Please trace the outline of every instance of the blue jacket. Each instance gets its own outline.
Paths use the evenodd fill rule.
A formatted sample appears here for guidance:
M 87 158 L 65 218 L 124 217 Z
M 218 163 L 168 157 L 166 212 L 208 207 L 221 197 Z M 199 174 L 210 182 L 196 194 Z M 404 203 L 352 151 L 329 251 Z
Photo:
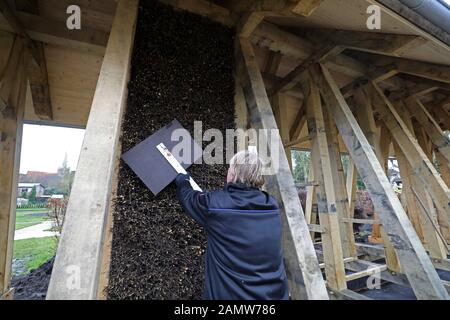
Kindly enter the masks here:
M 200 192 L 193 190 L 189 182 L 189 175 L 179 175 L 176 180 L 178 197 L 183 209 L 207 231 L 207 249 L 205 255 L 205 280 L 203 298 L 207 300 L 284 300 L 288 299 L 288 291 L 287 280 L 283 260 L 281 240 L 282 234 L 281 221 L 277 201 L 266 193 L 256 188 L 249 187 L 243 184 L 227 184 L 223 190 L 212 192 Z

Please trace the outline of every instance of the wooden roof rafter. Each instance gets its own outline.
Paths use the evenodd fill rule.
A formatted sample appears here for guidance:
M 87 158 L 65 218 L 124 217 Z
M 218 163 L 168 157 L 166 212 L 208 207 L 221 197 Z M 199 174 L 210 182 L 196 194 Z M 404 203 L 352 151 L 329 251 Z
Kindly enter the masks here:
M 28 78 L 30 85 L 34 108 L 36 115 L 41 119 L 48 120 L 52 120 L 53 116 L 53 113 L 48 80 L 47 68 L 43 44 L 36 42 L 30 38 L 27 32 L 20 21 L 18 20 L 13 11 L 5 0 L 0 0 L 0 12 L 8 22 L 15 33 L 20 36 L 25 45 L 28 49 L 32 58 L 32 63 L 27 70 L 28 74 Z

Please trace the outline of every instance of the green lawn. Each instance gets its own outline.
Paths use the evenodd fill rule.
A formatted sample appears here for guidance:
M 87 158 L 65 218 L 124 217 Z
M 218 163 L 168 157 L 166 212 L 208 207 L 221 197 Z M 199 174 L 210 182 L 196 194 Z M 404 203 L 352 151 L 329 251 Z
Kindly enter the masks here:
M 55 255 L 56 245 L 56 241 L 55 237 L 48 237 L 44 238 L 34 238 L 14 241 L 14 253 L 13 274 L 16 276 L 25 274 L 32 270 L 37 268 L 47 261 Z
M 48 219 L 47 214 L 47 209 L 43 208 L 45 209 L 18 209 L 16 212 L 16 225 L 15 230 L 19 230 L 28 227 L 41 223 Z

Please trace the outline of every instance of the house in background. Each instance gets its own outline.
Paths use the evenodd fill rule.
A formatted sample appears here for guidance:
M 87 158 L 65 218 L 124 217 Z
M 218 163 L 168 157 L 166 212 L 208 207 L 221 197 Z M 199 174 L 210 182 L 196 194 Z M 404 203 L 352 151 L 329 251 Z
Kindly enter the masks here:
M 19 183 L 18 188 L 18 195 L 20 196 L 24 194 L 24 193 L 28 196 L 30 195 L 34 187 L 36 187 L 36 197 L 41 197 L 43 196 L 45 191 L 45 187 L 41 184 L 39 183 Z

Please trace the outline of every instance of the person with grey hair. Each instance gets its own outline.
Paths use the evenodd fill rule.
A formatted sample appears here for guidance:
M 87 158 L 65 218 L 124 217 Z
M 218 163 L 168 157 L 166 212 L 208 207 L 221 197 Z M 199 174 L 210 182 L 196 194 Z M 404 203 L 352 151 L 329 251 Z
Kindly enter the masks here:
M 281 242 L 282 232 L 280 212 L 277 201 L 261 189 L 264 183 L 263 170 L 263 162 L 255 152 L 241 151 L 231 159 L 227 177 L 227 183 L 223 189 L 212 192 L 199 192 L 192 188 L 189 175 L 179 174 L 176 179 L 178 198 L 185 212 L 198 222 L 207 232 L 207 249 L 205 255 L 205 278 L 203 298 L 207 300 L 287 300 L 289 296 Z

